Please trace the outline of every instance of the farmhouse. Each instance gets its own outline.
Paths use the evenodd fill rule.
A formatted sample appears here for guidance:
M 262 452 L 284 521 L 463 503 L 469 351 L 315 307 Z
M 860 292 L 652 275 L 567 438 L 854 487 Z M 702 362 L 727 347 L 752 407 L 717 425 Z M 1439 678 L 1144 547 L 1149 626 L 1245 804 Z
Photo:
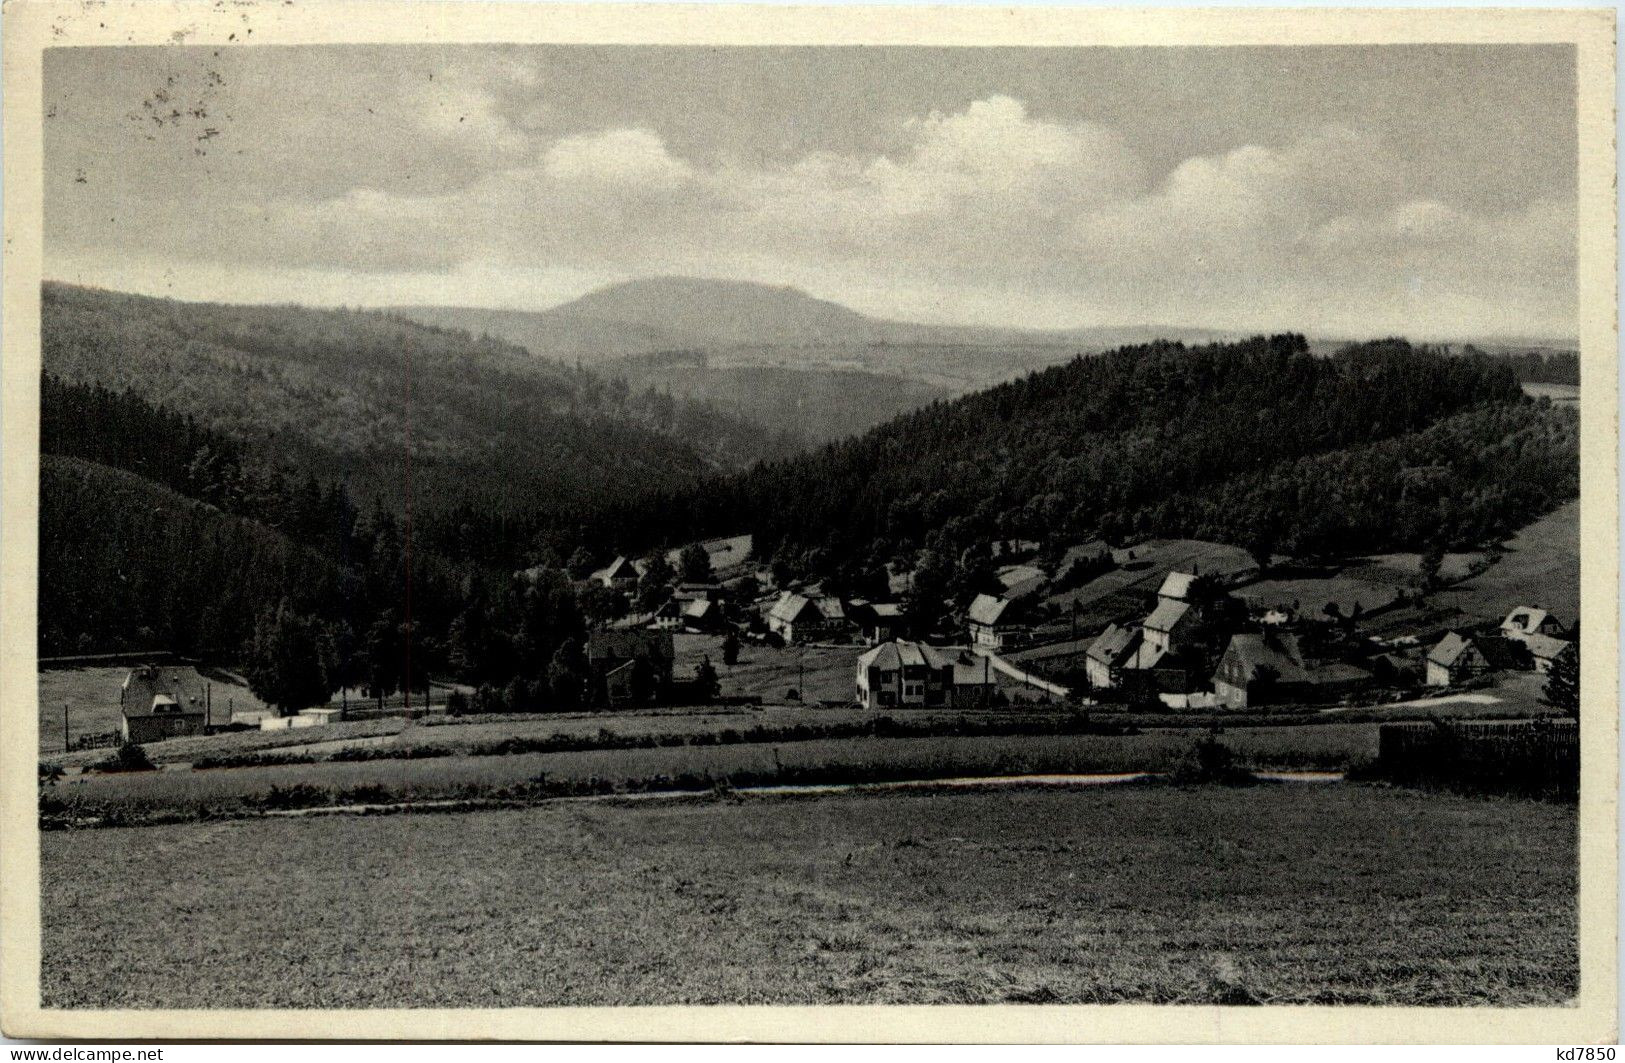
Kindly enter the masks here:
M 1188 602 L 1160 596 L 1158 604 L 1142 625 L 1142 638 L 1149 651 L 1159 656 L 1175 649 L 1182 638 L 1192 631 L 1199 619 L 1199 611 Z
M 970 605 L 967 616 L 967 624 L 970 640 L 975 645 L 997 649 L 1006 647 L 1024 640 L 1029 628 L 1027 600 L 984 594 L 977 595 Z
M 611 564 L 592 573 L 591 579 L 613 590 L 629 592 L 635 588 L 645 566 L 643 562 L 630 560 L 623 556 L 618 556 Z
M 989 659 L 963 647 L 937 647 L 915 642 L 898 640 L 881 643 L 860 656 L 857 663 L 857 700 L 864 708 L 873 709 L 899 707 L 975 707 L 989 705 L 997 685 Z
M 1572 644 L 1567 640 L 1553 637 L 1544 634 L 1536 633 L 1522 639 L 1530 653 L 1534 671 L 1541 674 L 1549 673 L 1554 662 Z
M 1520 606 L 1511 611 L 1503 621 L 1500 629 L 1503 637 L 1519 641 L 1524 641 L 1535 635 L 1554 637 L 1562 634 L 1562 628 L 1558 621 L 1544 609 Z
M 1184 602 L 1189 603 L 1193 601 L 1192 594 L 1196 578 L 1194 574 L 1175 571 L 1170 571 L 1165 577 L 1158 591 L 1159 604 L 1163 602 Z
M 864 643 L 873 646 L 893 639 L 903 632 L 904 617 L 901 605 L 893 602 L 871 602 L 860 599 L 855 599 L 847 603 L 847 615 L 858 628 Z
M 1447 633 L 1429 652 L 1426 658 L 1425 682 L 1427 686 L 1447 687 L 1486 673 L 1491 670 L 1491 665 L 1480 646 L 1473 640 L 1452 631 Z
M 1112 624 L 1091 644 L 1086 652 L 1086 673 L 1091 687 L 1098 689 L 1109 689 L 1121 686 L 1123 679 L 1123 670 L 1136 653 L 1140 640 L 1140 632 L 1134 628 Z
M 1219 704 L 1231 708 L 1292 701 L 1311 702 L 1332 700 L 1367 686 L 1373 677 L 1366 670 L 1338 662 L 1316 662 L 1306 659 L 1296 636 L 1290 633 L 1248 633 L 1233 634 L 1216 668 L 1213 678 L 1213 689 Z
M 120 703 L 122 720 L 120 733 L 125 742 L 143 743 L 176 737 L 205 734 L 207 721 L 206 696 L 201 677 L 191 668 L 160 667 L 150 664 L 131 669 L 121 686 Z
M 767 621 L 769 630 L 780 635 L 787 644 L 843 636 L 851 630 L 843 605 L 838 599 L 823 595 L 785 591 L 768 612 Z
M 587 646 L 587 656 L 592 676 L 593 692 L 612 705 L 660 700 L 668 695 L 672 687 L 674 648 L 671 633 L 663 631 L 608 630 L 591 632 Z
M 724 621 L 722 602 L 707 597 L 687 599 L 675 596 L 666 600 L 654 613 L 648 626 L 656 630 L 681 630 L 704 633 L 719 629 Z

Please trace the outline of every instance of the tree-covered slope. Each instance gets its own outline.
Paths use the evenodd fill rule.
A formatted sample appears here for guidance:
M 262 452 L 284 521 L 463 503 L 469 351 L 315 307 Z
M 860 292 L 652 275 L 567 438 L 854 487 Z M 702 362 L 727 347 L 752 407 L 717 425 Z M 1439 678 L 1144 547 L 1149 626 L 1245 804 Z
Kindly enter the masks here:
M 364 497 L 376 493 L 397 504 L 409 488 L 429 509 L 465 500 L 502 512 L 560 512 L 682 484 L 795 449 L 786 436 L 706 405 L 651 392 L 633 393 L 626 385 L 541 359 L 516 346 L 370 312 L 183 303 L 49 283 L 43 290 L 42 341 L 45 370 L 72 382 L 128 389 L 304 471 L 345 479 Z
M 1329 358 L 1312 356 L 1301 336 L 1288 335 L 1196 347 L 1155 343 L 1073 361 L 1008 384 L 902 416 L 858 438 L 679 493 L 622 518 L 627 532 L 656 535 L 660 526 L 698 533 L 723 528 L 754 531 L 760 547 L 813 568 L 833 562 L 884 559 L 928 544 L 958 551 L 996 537 L 1065 538 L 1199 532 L 1233 542 L 1310 549 L 1363 549 L 1417 545 L 1431 537 L 1468 538 L 1510 529 L 1574 493 L 1576 452 L 1570 416 L 1523 399 L 1511 367 L 1486 360 L 1447 358 L 1396 340 L 1355 346 Z

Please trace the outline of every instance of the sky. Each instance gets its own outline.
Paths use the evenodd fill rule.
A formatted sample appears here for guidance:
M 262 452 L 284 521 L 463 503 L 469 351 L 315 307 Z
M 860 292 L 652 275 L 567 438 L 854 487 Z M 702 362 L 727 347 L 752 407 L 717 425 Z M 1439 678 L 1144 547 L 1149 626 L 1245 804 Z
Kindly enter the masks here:
M 1505 336 L 1571 337 L 1576 330 L 1576 186 L 1575 65 L 1573 47 L 1512 45 L 1234 48 L 754 48 L 469 46 L 71 48 L 45 53 L 45 272 L 56 279 L 187 299 L 351 305 L 452 304 L 541 310 L 618 280 L 675 273 L 793 285 L 877 317 L 1039 328 L 1156 324 L 1430 338 Z

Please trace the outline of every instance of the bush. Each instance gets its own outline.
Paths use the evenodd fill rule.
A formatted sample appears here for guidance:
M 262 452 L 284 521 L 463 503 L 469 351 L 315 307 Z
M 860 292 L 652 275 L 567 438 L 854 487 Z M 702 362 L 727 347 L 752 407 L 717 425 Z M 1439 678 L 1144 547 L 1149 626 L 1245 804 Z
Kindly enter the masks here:
M 142 746 L 136 743 L 129 743 L 119 746 L 115 752 L 92 766 L 93 770 L 105 773 L 121 773 L 151 771 L 156 770 L 156 766 L 147 754 Z
M 1217 729 L 1197 741 L 1188 755 L 1175 765 L 1169 776 L 1174 782 L 1185 784 L 1200 784 L 1217 783 L 1225 785 L 1248 785 L 1256 781 L 1252 773 L 1236 764 L 1234 752 L 1217 738 Z

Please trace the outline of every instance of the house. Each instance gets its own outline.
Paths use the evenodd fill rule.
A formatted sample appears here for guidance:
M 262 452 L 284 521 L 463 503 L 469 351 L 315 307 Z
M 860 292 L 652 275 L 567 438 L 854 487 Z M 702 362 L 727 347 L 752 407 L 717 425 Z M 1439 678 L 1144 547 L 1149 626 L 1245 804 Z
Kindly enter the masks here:
M 1568 640 L 1557 638 L 1545 634 L 1537 633 L 1526 636 L 1522 641 L 1528 649 L 1531 657 L 1534 671 L 1541 674 L 1549 673 L 1554 662 L 1571 644 Z
M 709 598 L 685 599 L 672 597 L 658 607 L 647 625 L 656 630 L 683 630 L 693 632 L 707 632 L 719 629 L 725 621 L 723 605 L 720 601 Z
M 1199 609 L 1185 600 L 1162 596 L 1159 591 L 1158 604 L 1142 623 L 1143 642 L 1160 656 L 1176 649 L 1183 638 L 1193 631 L 1200 617 Z
M 1183 602 L 1192 602 L 1192 592 L 1196 578 L 1194 574 L 1170 571 L 1165 577 L 1158 591 L 1159 604 L 1164 601 Z
M 1369 685 L 1373 677 L 1363 669 L 1339 662 L 1317 662 L 1306 659 L 1296 636 L 1290 633 L 1247 633 L 1233 635 L 1217 665 L 1212 680 L 1214 692 L 1220 704 L 1230 708 L 1243 708 L 1253 705 L 1287 702 L 1313 702 L 1334 700 Z
M 976 707 L 990 704 L 997 684 L 990 660 L 965 647 L 937 647 L 911 641 L 895 640 L 877 645 L 860 656 L 857 662 L 857 701 L 866 709 L 906 707 Z
M 817 639 L 843 637 L 849 633 L 851 626 L 841 602 L 835 598 L 809 592 L 785 591 L 768 612 L 767 621 L 769 630 L 781 636 L 787 644 L 812 641 Z
M 1451 630 L 1427 654 L 1425 665 L 1425 682 L 1427 686 L 1445 687 L 1457 684 L 1490 671 L 1491 666 L 1483 651 L 1474 641 Z
M 872 646 L 894 639 L 902 632 L 905 620 L 902 607 L 899 603 L 887 602 L 871 602 L 855 598 L 847 604 L 847 616 L 857 627 L 864 642 Z
M 122 684 L 120 694 L 121 724 L 120 733 L 123 741 L 137 744 L 177 737 L 205 734 L 207 724 L 207 696 L 202 678 L 192 668 L 164 667 L 149 664 L 130 669 Z
M 1111 689 L 1122 685 L 1122 673 L 1129 660 L 1133 658 L 1139 646 L 1140 634 L 1136 628 L 1112 624 L 1091 644 L 1086 652 L 1085 670 L 1091 687 L 1098 689 Z
M 618 556 L 611 564 L 592 573 L 590 578 L 608 588 L 624 592 L 630 592 L 636 588 L 638 580 L 647 565 L 643 562 L 630 560 L 623 556 Z
M 658 701 L 668 696 L 672 686 L 674 650 L 671 634 L 666 631 L 629 630 L 594 631 L 588 637 L 587 653 L 594 693 L 612 705 L 653 701 Z
M 1537 608 L 1521 606 L 1512 610 L 1503 621 L 1500 628 L 1503 637 L 1520 641 L 1525 640 L 1534 635 L 1554 637 L 1562 635 L 1563 631 L 1558 621 L 1545 610 Z
M 968 610 L 967 623 L 970 640 L 974 645 L 998 649 L 1024 641 L 1030 626 L 1027 622 L 1028 600 L 1001 596 L 997 597 L 983 593 L 976 596 Z

